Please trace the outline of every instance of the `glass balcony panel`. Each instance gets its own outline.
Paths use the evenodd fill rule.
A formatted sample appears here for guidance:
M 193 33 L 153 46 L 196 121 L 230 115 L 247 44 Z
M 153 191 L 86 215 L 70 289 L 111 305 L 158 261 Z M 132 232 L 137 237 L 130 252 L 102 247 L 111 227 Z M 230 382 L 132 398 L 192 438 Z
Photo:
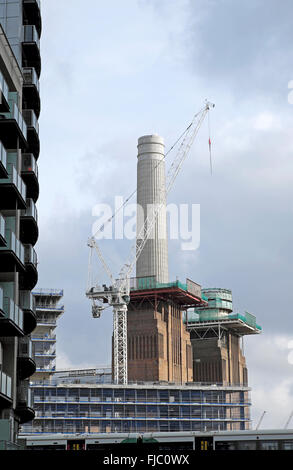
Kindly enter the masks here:
M 3 113 L 6 118 L 9 119 L 15 119 L 25 138 L 26 140 L 27 136 L 27 127 L 22 115 L 20 112 L 18 107 L 14 101 L 10 99 L 9 102 L 10 108 L 10 112 L 6 113 Z
M 1 90 L 3 95 L 7 102 L 8 102 L 9 96 L 9 89 L 7 84 L 2 73 L 0 71 L 0 90 Z
M 13 300 L 7 297 L 4 297 L 3 306 L 3 310 L 5 314 L 6 318 L 8 318 L 18 325 L 22 330 L 23 328 L 23 314 L 22 310 L 18 307 L 16 305 Z
M 35 299 L 31 291 L 20 291 L 20 302 L 22 309 L 35 311 Z
M 1 142 L 0 143 L 0 159 L 2 164 L 6 169 L 7 161 L 7 154 L 6 150 Z
M 7 376 L 6 375 L 7 379 L 7 385 L 6 383 L 7 387 L 6 388 L 7 396 L 11 398 L 12 396 L 12 381 L 11 377 Z
M 0 236 L 3 238 L 5 238 L 5 220 L 1 214 L 0 216 Z
M 21 195 L 22 199 L 26 200 L 26 186 L 21 177 L 17 172 L 15 167 L 13 164 L 7 163 L 8 178 L 4 178 L 0 179 L 0 183 L 7 184 L 14 184 Z
M 37 267 L 37 255 L 32 245 L 24 245 L 25 250 L 24 259 L 25 263 L 30 263 Z
M 25 172 L 34 172 L 38 178 L 38 168 L 35 157 L 34 158 L 33 154 L 22 154 L 22 171 Z
M 26 201 L 27 208 L 25 210 L 21 210 L 21 216 L 24 217 L 32 217 L 37 223 L 38 217 L 38 215 L 36 206 L 32 198 L 27 198 Z
M 33 67 L 24 67 L 23 70 L 24 84 L 27 85 L 35 85 L 38 91 L 40 91 L 40 86 L 38 77 L 36 71 Z
M 40 47 L 40 41 L 38 33 L 36 27 L 33 25 L 24 25 L 23 34 L 25 44 L 26 42 L 28 43 L 35 42 L 37 45 L 39 49 Z
M 38 135 L 39 133 L 39 126 L 37 118 L 35 112 L 31 109 L 26 109 L 24 110 L 23 111 L 23 116 L 25 120 L 27 127 L 33 127 L 36 131 Z

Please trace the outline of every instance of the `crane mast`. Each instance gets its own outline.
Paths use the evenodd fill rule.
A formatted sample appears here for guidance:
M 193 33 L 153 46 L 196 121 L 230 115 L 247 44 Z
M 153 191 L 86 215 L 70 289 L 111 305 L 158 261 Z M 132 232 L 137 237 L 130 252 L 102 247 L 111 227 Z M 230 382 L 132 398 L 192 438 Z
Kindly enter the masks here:
M 107 264 L 96 241 L 94 236 L 88 240 L 88 245 L 92 251 L 95 250 L 105 271 L 112 283 L 108 286 L 106 284 L 100 285 L 90 286 L 86 292 L 86 296 L 92 300 L 92 314 L 94 318 L 99 318 L 106 305 L 113 307 L 113 375 L 114 383 L 119 384 L 127 384 L 127 316 L 128 304 L 130 300 L 130 277 L 135 264 L 152 232 L 159 213 L 165 204 L 161 203 L 156 205 L 145 220 L 136 238 L 136 242 L 133 246 L 127 261 L 122 268 L 118 279 L 114 279 L 110 269 Z M 185 135 L 174 160 L 171 165 L 166 178 L 166 195 L 169 193 L 182 166 L 188 154 L 198 132 L 207 114 L 214 104 L 207 102 L 203 108 L 194 117 L 191 123 L 186 130 Z

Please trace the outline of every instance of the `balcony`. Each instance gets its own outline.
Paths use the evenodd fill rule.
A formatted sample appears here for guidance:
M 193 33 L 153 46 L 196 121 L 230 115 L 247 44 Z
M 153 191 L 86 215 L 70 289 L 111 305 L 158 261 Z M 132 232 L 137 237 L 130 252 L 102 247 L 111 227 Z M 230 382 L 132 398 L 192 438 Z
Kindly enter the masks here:
M 7 297 L 3 297 L 3 313 L 0 309 L 0 326 L 1 336 L 9 337 L 14 336 L 22 337 L 24 335 L 23 330 L 23 311 L 15 304 L 13 300 Z
M 40 98 L 40 91 L 39 80 L 36 72 L 34 68 L 31 68 L 23 68 L 23 76 L 24 80 L 23 87 L 23 109 L 33 109 L 38 119 L 39 118 L 41 105 Z
M 9 149 L 15 149 L 19 146 L 21 149 L 25 149 L 27 145 L 27 129 L 26 124 L 18 107 L 13 100 L 9 100 L 10 112 L 0 113 L 0 139 L 4 146 Z
M 0 247 L 6 246 L 5 235 L 5 220 L 1 214 L 0 215 Z
M 41 36 L 42 26 L 41 15 L 40 0 L 23 0 L 23 14 L 24 24 L 28 24 L 35 25 L 36 28 L 38 33 L 39 37 Z
M 34 67 L 39 78 L 41 71 L 41 67 L 40 44 L 40 40 L 38 32 L 34 25 L 24 25 L 23 28 L 22 56 L 22 66 L 26 68 L 27 67 Z
M 38 236 L 38 224 L 37 220 L 38 218 L 37 213 L 37 209 L 34 203 L 33 199 L 28 198 L 30 199 L 26 199 L 26 203 L 27 207 L 26 209 L 21 211 L 20 216 L 20 241 L 25 244 L 29 244 L 33 245 L 37 242 Z
M 26 209 L 26 187 L 21 177 L 17 172 L 15 166 L 9 163 L 7 165 L 8 174 L 8 178 L 0 178 L 0 210 L 7 210 Z
M 32 343 L 30 338 L 27 336 L 20 339 L 18 348 L 18 356 L 17 360 L 18 364 L 18 377 L 21 381 L 33 375 L 36 370 L 36 365 L 33 356 Z
M 38 121 L 35 112 L 31 109 L 24 109 L 23 112 L 23 116 L 25 120 L 27 127 L 27 139 L 28 149 L 29 153 L 33 153 L 34 157 L 38 159 L 40 151 L 39 127 Z
M 39 196 L 38 168 L 35 157 L 31 154 L 26 153 L 22 155 L 22 163 L 21 176 L 26 185 L 27 190 L 26 194 L 27 198 L 32 198 L 35 203 Z
M 7 162 L 7 153 L 4 147 L 0 141 L 0 178 L 6 178 L 8 177 L 7 166 L 6 168 Z
M 19 418 L 20 424 L 33 420 L 35 416 L 35 413 L 33 409 L 31 392 L 28 380 L 21 382 L 18 388 L 17 401 L 16 409 L 15 411 Z
M 7 112 L 9 112 L 9 89 L 7 84 L 1 72 L 0 73 L 0 111 Z
M 37 319 L 35 309 L 35 299 L 31 291 L 20 291 L 20 306 L 23 311 L 24 316 L 23 327 L 24 334 L 27 335 L 33 332 L 37 325 Z
M 24 247 L 20 241 L 16 237 L 13 231 L 9 229 L 5 229 L 5 235 L 6 247 L 0 247 L 0 272 L 12 272 L 16 271 L 19 272 L 23 272 L 25 268 L 24 261 Z
M 24 254 L 25 272 L 20 274 L 19 284 L 21 290 L 32 290 L 36 285 L 38 280 L 37 261 L 37 255 L 32 245 L 28 244 L 29 245 L 24 245 Z
M 12 380 L 10 376 L 9 376 L 5 373 L 1 371 L 0 372 L 0 408 L 8 406 L 12 403 Z

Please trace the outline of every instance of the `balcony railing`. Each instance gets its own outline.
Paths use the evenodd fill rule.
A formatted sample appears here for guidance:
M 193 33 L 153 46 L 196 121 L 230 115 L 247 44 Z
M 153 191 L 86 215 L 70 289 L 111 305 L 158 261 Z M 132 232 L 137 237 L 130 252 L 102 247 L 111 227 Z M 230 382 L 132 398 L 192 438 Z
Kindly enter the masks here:
M 20 292 L 20 305 L 23 310 L 28 310 L 35 311 L 35 299 L 31 291 L 27 290 L 28 291 L 23 290 L 21 291 Z
M 33 154 L 22 154 L 22 172 L 30 172 L 35 173 L 36 177 L 38 178 L 38 168 L 36 160 Z
M 49 342 L 57 340 L 56 339 L 56 334 L 41 334 L 43 335 L 37 334 L 33 334 L 32 338 L 32 341 L 42 341 L 44 342 L 51 341 Z
M 33 407 L 32 403 L 33 405 L 31 390 L 29 386 L 29 382 L 25 381 L 26 382 L 22 383 L 18 390 L 18 402 L 22 404 L 23 403 L 25 403 L 27 407 L 31 408 Z
M 1 142 L 0 143 L 0 161 L 3 167 L 6 168 L 7 162 L 7 154 L 6 150 Z
M 22 115 L 18 107 L 14 101 L 13 100 L 9 100 L 10 110 L 11 111 L 7 113 L 3 113 L 7 120 L 8 119 L 14 119 L 17 123 L 26 141 L 27 137 L 27 127 Z
M 24 262 L 27 263 L 32 264 L 36 269 L 37 267 L 37 255 L 32 245 L 24 245 Z
M 0 239 L 5 239 L 5 220 L 1 214 L 0 215 Z
M 7 184 L 14 184 L 21 196 L 25 201 L 26 197 L 26 186 L 21 177 L 16 170 L 15 166 L 13 164 L 7 163 L 8 178 L 6 178 L 0 179 L 0 183 Z
M 32 217 L 37 223 L 38 218 L 38 214 L 36 206 L 32 198 L 27 198 L 26 201 L 27 208 L 25 210 L 21 210 L 21 217 Z
M 31 339 L 27 336 L 25 337 L 20 339 L 19 342 L 19 351 L 18 353 L 19 357 L 28 357 L 33 358 L 33 352 L 32 343 Z
M 28 128 L 33 127 L 37 133 L 38 135 L 39 133 L 39 125 L 35 112 L 31 109 L 24 109 L 23 112 L 23 116 L 25 120 L 26 124 Z
M 39 93 L 40 91 L 40 86 L 38 76 L 36 72 L 35 68 L 31 67 L 24 67 L 23 70 L 24 85 L 34 85 L 37 89 Z
M 5 314 L 5 317 L 11 320 L 22 330 L 23 330 L 23 311 L 15 304 L 13 300 L 7 297 L 4 297 L 3 306 L 3 310 Z
M 21 262 L 23 265 L 24 263 L 24 247 L 21 242 L 17 239 L 14 233 L 14 232 L 9 229 L 5 229 L 5 238 L 7 245 L 6 247 L 0 247 L 0 252 L 6 250 L 4 251 L 10 250 L 14 253 Z
M 0 387 L 1 393 L 11 399 L 12 397 L 12 381 L 11 377 L 6 374 L 5 373 L 0 371 Z
M 1 90 L 4 97 L 7 102 L 8 102 L 9 98 L 9 89 L 7 84 L 4 78 L 2 73 L 0 71 L 0 90 Z
M 33 25 L 24 25 L 23 28 L 23 42 L 26 43 L 36 43 L 38 47 L 39 49 L 40 47 L 40 41 L 38 33 L 36 27 Z

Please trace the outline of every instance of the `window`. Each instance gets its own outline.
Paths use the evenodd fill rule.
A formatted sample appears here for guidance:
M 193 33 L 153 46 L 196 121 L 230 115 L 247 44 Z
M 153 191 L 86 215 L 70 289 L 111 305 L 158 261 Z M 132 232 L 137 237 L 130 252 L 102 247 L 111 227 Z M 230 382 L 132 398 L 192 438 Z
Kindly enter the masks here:
M 293 440 L 289 441 L 283 441 L 283 449 L 286 450 L 293 450 Z
M 278 450 L 278 441 L 260 441 L 260 449 L 263 450 Z

